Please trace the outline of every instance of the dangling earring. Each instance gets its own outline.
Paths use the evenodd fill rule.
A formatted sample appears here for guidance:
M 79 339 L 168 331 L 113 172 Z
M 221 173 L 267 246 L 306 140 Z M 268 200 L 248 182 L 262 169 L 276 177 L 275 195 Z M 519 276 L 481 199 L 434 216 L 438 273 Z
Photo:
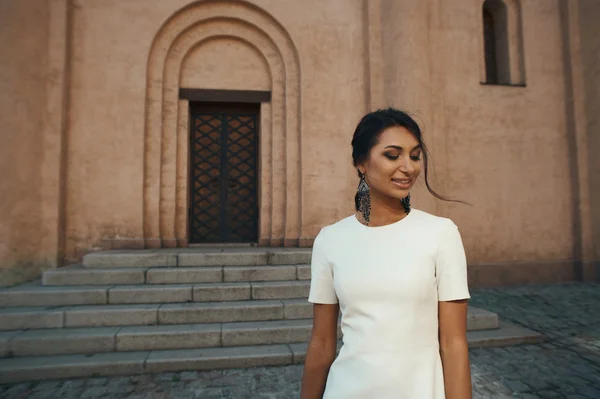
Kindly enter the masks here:
M 409 214 L 411 210 L 411 206 L 410 201 L 411 198 L 409 193 L 406 198 L 401 199 L 401 202 L 404 208 L 406 214 Z
M 358 201 L 358 209 L 362 214 L 364 220 L 368 226 L 370 219 L 371 206 L 370 195 L 370 189 L 365 179 L 365 175 L 359 171 L 360 179 L 357 195 Z

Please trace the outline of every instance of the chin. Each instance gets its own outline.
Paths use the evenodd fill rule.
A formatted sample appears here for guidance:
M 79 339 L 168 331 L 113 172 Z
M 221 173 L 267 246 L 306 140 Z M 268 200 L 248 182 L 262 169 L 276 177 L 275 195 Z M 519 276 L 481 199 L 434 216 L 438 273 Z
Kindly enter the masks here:
M 398 190 L 394 190 L 394 192 L 390 193 L 389 192 L 389 196 L 397 199 L 400 200 L 406 197 L 410 194 L 410 190 L 404 190 L 400 191 Z
M 372 187 L 378 194 L 380 196 L 390 197 L 396 199 L 400 200 L 406 197 L 410 194 L 411 190 L 409 189 L 399 189 L 395 188 L 385 187 L 384 190 L 377 190 L 377 188 L 373 187 Z

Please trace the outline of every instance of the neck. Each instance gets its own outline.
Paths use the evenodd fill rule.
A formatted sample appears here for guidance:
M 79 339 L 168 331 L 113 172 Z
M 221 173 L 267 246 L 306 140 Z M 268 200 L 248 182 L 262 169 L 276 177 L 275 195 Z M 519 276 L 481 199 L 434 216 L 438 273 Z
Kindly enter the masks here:
M 407 216 L 404 207 L 399 199 L 386 196 L 377 195 L 374 191 L 371 191 L 371 208 L 369 226 L 375 227 L 390 224 L 398 221 Z M 360 219 L 363 223 L 365 222 L 360 212 L 358 212 Z

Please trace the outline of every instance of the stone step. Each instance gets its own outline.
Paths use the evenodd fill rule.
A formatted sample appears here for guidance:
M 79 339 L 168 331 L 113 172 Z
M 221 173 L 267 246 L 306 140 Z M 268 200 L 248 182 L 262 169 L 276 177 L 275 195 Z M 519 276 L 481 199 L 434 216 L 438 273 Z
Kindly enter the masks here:
M 97 304 L 134 304 L 189 302 L 234 301 L 257 299 L 274 299 L 307 298 L 311 281 L 306 280 L 300 281 L 293 281 L 257 282 L 231 282 L 188 284 L 157 284 L 82 286 L 40 286 L 26 285 L 0 289 L 0 306 L 7 307 L 58 306 Z
M 467 316 L 467 331 L 471 331 L 490 330 L 499 328 L 500 326 L 498 314 L 488 311 L 484 309 L 469 306 Z
M 19 357 L 0 359 L 0 383 L 19 382 L 23 381 L 100 376 L 129 375 L 133 374 L 191 370 L 207 370 L 231 368 L 242 368 L 264 366 L 277 366 L 291 364 L 300 364 L 304 362 L 307 346 L 306 342 L 293 344 L 261 345 L 251 346 L 190 349 L 99 353 L 91 355 L 64 355 Z M 473 347 L 494 345 L 499 346 L 539 342 L 543 339 L 540 334 L 512 324 L 502 323 L 501 329 L 473 332 L 468 333 L 469 346 Z
M 313 317 L 313 306 L 304 298 L 298 299 L 264 300 L 188 303 L 156 304 L 98 305 L 43 307 L 24 307 L 0 308 L 0 331 L 77 327 L 126 326 L 201 323 L 216 323 L 242 321 L 283 320 L 308 319 Z M 499 323 L 497 314 L 478 308 L 468 307 L 467 326 L 469 331 L 498 328 Z
M 5 307 L 57 306 L 72 305 L 103 304 L 107 304 L 107 295 L 108 289 L 112 288 L 112 285 L 87 286 L 52 286 L 48 287 L 28 284 L 6 288 L 0 288 L 0 306 Z
M 489 347 L 494 346 L 496 347 L 538 343 L 543 341 L 543 335 L 532 330 L 510 323 L 502 321 L 497 329 L 490 330 L 470 331 L 467 332 L 467 337 L 469 348 Z M 294 364 L 300 364 L 304 362 L 308 344 L 307 342 L 290 344 L 289 346 L 293 353 L 294 357 Z M 338 343 L 338 350 L 341 345 Z
M 535 344 L 543 341 L 543 335 L 534 331 L 506 321 L 499 321 L 499 328 L 488 330 L 475 330 L 467 332 L 470 347 L 510 346 L 524 344 Z
M 18 307 L 0 308 L 0 331 L 26 329 L 51 328 L 62 328 L 64 325 L 64 313 L 65 307 Z
M 42 285 L 47 286 L 54 286 L 97 285 L 134 284 L 144 284 L 146 281 L 146 268 L 85 268 L 81 265 L 71 265 L 52 270 L 45 271 L 42 275 Z
M 43 272 L 42 282 L 43 286 L 108 285 L 156 284 L 210 283 L 219 282 L 260 282 L 294 280 L 310 280 L 310 265 L 283 265 L 249 266 L 161 267 L 143 268 L 90 268 L 79 265 L 73 265 Z
M 218 303 L 200 307 L 189 307 L 195 304 L 165 305 L 163 310 L 157 305 L 132 305 L 124 309 L 122 305 L 112 305 L 112 309 L 99 306 L 88 306 L 81 309 L 62 310 L 66 314 L 54 315 L 61 310 L 49 309 L 55 319 L 50 319 L 50 328 L 25 330 L 44 310 L 28 308 L 21 311 L 29 317 L 29 323 L 18 323 L 17 312 L 0 312 L 0 325 L 13 330 L 0 332 L 0 357 L 11 355 L 16 356 L 98 352 L 131 350 L 176 349 L 186 347 L 227 346 L 286 343 L 308 340 L 312 323 L 312 305 L 304 300 L 287 300 L 280 303 L 276 301 L 255 301 L 245 305 L 233 303 L 226 304 Z M 495 329 L 499 327 L 497 314 L 480 309 L 469 307 L 468 322 L 468 331 Z M 251 322 L 234 322 L 246 318 Z M 191 322 L 205 324 L 183 324 Z M 483 339 L 489 340 L 488 334 Z
M 60 307 L 26 307 L 0 308 L 0 330 L 10 330 L 79 327 L 92 327 L 177 324 L 214 323 L 246 321 L 278 320 L 308 318 L 312 317 L 312 305 L 304 299 L 298 300 L 261 300 L 159 304 L 93 305 L 68 306 Z
M 91 355 L 70 355 L 21 357 L 5 359 L 0 359 L 0 383 L 10 383 L 35 380 L 126 375 L 182 370 L 209 370 L 216 369 L 287 365 L 293 363 L 293 353 L 288 345 L 267 345 L 263 346 L 221 348 L 187 349 L 181 350 L 150 351 L 102 353 Z
M 190 248 L 143 250 L 116 250 L 96 252 L 88 254 L 83 257 L 83 263 L 84 267 L 99 268 L 105 267 L 112 268 L 144 268 L 182 266 L 186 267 L 195 266 L 250 266 L 273 265 L 293 265 L 310 263 L 312 250 L 308 248 L 232 248 Z
M 312 328 L 312 319 L 301 319 L 297 320 L 282 320 L 251 322 L 169 325 L 110 327 L 43 329 L 9 332 L 2 333 L 7 336 L 0 340 L 3 349 L 0 353 L 5 357 L 75 354 L 88 354 L 113 352 L 178 349 L 194 349 L 198 348 L 282 344 L 305 342 L 309 341 Z M 341 329 L 337 332 L 341 339 Z

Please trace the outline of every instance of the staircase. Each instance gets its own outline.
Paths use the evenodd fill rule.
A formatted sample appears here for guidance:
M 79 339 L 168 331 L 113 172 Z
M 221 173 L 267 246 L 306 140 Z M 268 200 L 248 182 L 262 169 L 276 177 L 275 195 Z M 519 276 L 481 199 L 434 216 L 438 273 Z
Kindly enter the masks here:
M 312 324 L 312 304 L 307 302 L 310 279 L 310 249 L 266 248 L 202 248 L 99 252 L 86 255 L 81 264 L 44 272 L 42 280 L 0 290 L 0 382 L 148 373 L 170 371 L 285 365 L 303 363 Z M 496 314 L 478 308 L 468 308 L 468 338 L 470 346 L 508 345 L 539 341 L 542 337 L 535 332 L 499 321 Z

